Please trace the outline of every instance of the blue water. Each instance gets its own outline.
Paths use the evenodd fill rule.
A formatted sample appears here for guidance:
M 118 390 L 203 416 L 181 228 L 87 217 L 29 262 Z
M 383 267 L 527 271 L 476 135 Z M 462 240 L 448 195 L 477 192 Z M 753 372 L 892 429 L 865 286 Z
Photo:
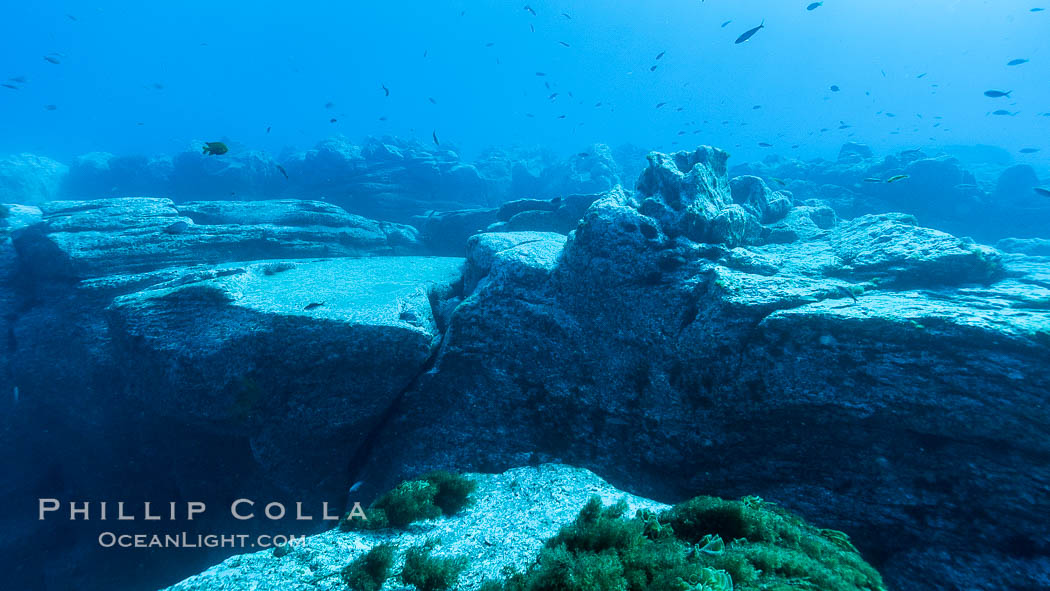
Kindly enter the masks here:
M 803 1 L 735 0 L 628 2 L 419 2 L 397 3 L 325 2 L 13 2 L 5 4 L 0 25 L 0 78 L 26 78 L 18 90 L 0 88 L 0 153 L 33 152 L 64 160 L 87 151 L 154 154 L 181 151 L 200 141 L 221 138 L 276 153 L 288 148 L 305 148 L 337 132 L 353 138 L 386 134 L 429 141 L 435 131 L 443 143 L 468 155 L 492 146 L 537 145 L 568 154 L 594 142 L 667 150 L 704 143 L 729 148 L 737 163 L 773 152 L 808 157 L 831 156 L 847 138 L 869 143 L 879 152 L 908 148 L 983 143 L 1008 148 L 1018 161 L 1047 169 L 1050 108 L 1049 12 L 1030 12 L 1039 0 L 962 1 L 932 0 L 830 1 L 810 12 Z M 764 21 L 766 26 L 746 43 L 734 44 L 736 37 Z M 1012 92 L 1011 98 L 991 99 L 982 95 L 989 88 Z M 1028 156 L 1017 151 L 1028 146 L 1043 150 Z M 1006 63 L 1018 58 L 1032 61 L 1012 68 Z M 42 58 L 59 53 L 57 65 Z M 990 115 L 1001 108 L 1017 115 Z

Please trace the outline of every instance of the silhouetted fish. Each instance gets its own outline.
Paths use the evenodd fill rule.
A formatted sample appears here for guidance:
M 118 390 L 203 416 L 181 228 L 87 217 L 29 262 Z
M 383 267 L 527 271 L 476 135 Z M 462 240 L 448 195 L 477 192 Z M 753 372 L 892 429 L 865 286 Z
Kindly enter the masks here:
M 989 90 L 984 92 L 984 95 L 991 98 L 997 98 L 1010 97 L 1012 91 Z
M 571 47 L 569 43 L 563 41 L 559 41 L 558 43 L 563 46 L 566 47 Z
M 1033 191 L 1041 195 L 1048 197 L 1050 197 L 1050 189 L 1045 188 L 1041 187 L 1035 187 L 1034 186 Z
M 53 64 L 57 65 L 61 63 L 59 59 L 55 57 L 51 56 L 44 56 L 44 60 L 52 64 Z
M 440 145 L 440 143 L 435 129 L 432 134 L 433 142 L 434 140 L 435 145 Z
M 830 89 L 832 92 L 838 92 L 840 91 L 840 87 L 836 85 L 832 85 L 831 84 Z
M 1010 61 L 1006 64 L 1009 66 L 1015 66 L 1024 64 L 1029 62 L 1031 60 L 1018 58 Z
M 287 179 L 289 178 L 288 174 L 286 170 L 282 165 L 278 164 L 277 163 L 276 167 L 279 172 Z
M 823 5 L 823 1 L 819 1 L 817 2 L 813 2 L 809 4 L 806 8 L 807 11 L 812 11 L 822 6 Z
M 207 142 L 203 147 L 203 154 L 210 155 L 222 155 L 228 153 L 228 148 L 226 144 L 222 142 Z
M 184 232 L 188 229 L 189 225 L 186 221 L 177 221 L 169 225 L 164 228 L 164 232 L 170 234 L 180 234 Z
M 901 175 L 897 175 L 893 176 L 886 180 L 887 183 L 893 183 L 909 178 L 909 175 L 899 174 Z
M 664 56 L 666 52 L 665 51 L 661 51 L 656 57 L 656 58 L 654 59 L 659 60 Z
M 524 9 L 534 16 L 536 16 L 536 12 L 528 5 L 526 5 L 525 4 Z
M 307 304 L 304 308 L 305 311 L 309 311 L 323 306 L 327 303 L 323 301 L 321 302 L 314 302 Z
M 1026 154 L 1032 154 L 1040 151 L 1040 149 L 1036 148 L 1024 148 L 1018 151 L 1021 153 Z
M 390 96 L 390 92 L 389 88 L 384 85 L 380 85 L 383 90 L 385 94 L 385 96 Z
M 764 20 L 760 25 L 745 32 L 736 39 L 735 44 L 739 44 L 743 43 L 747 41 L 751 38 L 760 30 L 764 28 Z
M 727 20 L 721 24 L 721 28 L 725 28 L 726 26 L 732 22 L 732 20 Z

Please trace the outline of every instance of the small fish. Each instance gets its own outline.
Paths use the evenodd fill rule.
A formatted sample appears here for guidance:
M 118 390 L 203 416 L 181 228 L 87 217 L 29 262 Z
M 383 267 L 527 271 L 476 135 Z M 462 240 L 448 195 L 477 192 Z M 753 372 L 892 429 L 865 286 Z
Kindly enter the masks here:
M 923 78 L 928 74 L 924 72 L 924 73 L 919 74 L 916 78 L 918 79 L 922 79 Z
M 45 110 L 52 111 L 54 111 L 58 109 L 57 105 L 51 104 L 49 104 L 44 106 Z
M 1030 12 L 1041 12 L 1045 10 L 1046 9 L 1039 7 L 1034 8 L 1030 9 Z
M 15 90 L 19 90 L 19 87 L 15 85 L 7 83 L 2 83 L 4 84 L 0 84 L 0 86 L 10 89 Z
M 854 295 L 853 290 L 848 288 L 840 285 L 836 287 L 838 292 L 851 298 L 854 302 L 858 301 L 855 294 Z
M 893 183 L 909 178 L 909 175 L 901 174 L 893 176 L 886 180 L 886 183 Z
M 570 14 L 566 13 L 562 12 L 564 13 L 561 13 L 562 16 L 569 20 L 572 20 L 572 16 Z
M 1004 97 L 1009 98 L 1012 92 L 1012 91 L 989 90 L 984 92 L 984 96 L 991 98 L 1002 98 Z
M 1039 152 L 1041 150 L 1038 148 L 1024 148 L 1018 151 L 1021 153 L 1024 154 L 1031 154 Z
M 324 306 L 326 302 L 323 301 L 319 302 L 314 302 L 307 304 L 304 308 L 305 311 L 309 311 Z
M 1050 189 L 1045 188 L 1041 187 L 1035 187 L 1034 186 L 1033 191 L 1041 195 L 1048 197 L 1050 197 Z
M 1010 61 L 1006 64 L 1009 66 L 1015 66 L 1024 64 L 1029 62 L 1031 60 L 1027 59 L 1023 59 L 1019 58 Z
M 59 65 L 61 62 L 57 57 L 49 56 L 44 56 L 44 60 L 52 64 Z
M 328 102 L 323 106 L 327 109 L 331 109 L 335 107 L 335 103 L 333 102 Z
M 881 179 L 868 177 L 870 178 L 864 178 L 864 182 L 871 183 L 881 183 L 882 181 Z
M 19 75 L 21 76 L 17 76 L 13 77 L 7 79 L 11 82 L 13 82 L 19 84 L 24 84 L 27 82 L 27 78 L 25 76 Z
M 227 145 L 222 142 L 207 142 L 203 147 L 203 154 L 210 155 L 221 155 L 225 154 L 229 151 Z
M 532 16 L 536 16 L 536 14 L 535 10 L 530 7 L 529 5 L 525 5 L 523 10 L 525 10 L 531 14 Z
M 66 17 L 70 20 L 76 22 L 79 20 L 75 15 L 70 14 L 66 14 Z
M 266 130 L 266 133 L 269 134 L 271 132 L 272 126 L 268 126 Z
M 755 105 L 751 108 L 754 110 L 760 110 L 762 107 L 762 105 Z
M 488 42 L 490 43 L 486 43 L 485 46 L 487 48 L 493 47 L 496 44 L 493 42 Z
M 654 65 L 650 67 L 650 72 L 654 72 L 658 67 L 657 65 Z
M 656 60 L 660 60 L 666 53 L 666 51 L 661 51 L 655 58 Z
M 1017 114 L 1004 109 L 1001 109 L 997 110 L 992 113 L 993 115 L 1002 116 L 1013 116 Z
M 658 109 L 659 109 L 666 105 L 668 103 L 664 102 L 659 102 L 661 103 L 656 104 L 655 108 Z
M 577 154 L 577 157 L 582 158 L 586 158 L 590 156 L 590 154 L 586 152 L 581 152 Z
M 338 122 L 338 119 L 336 118 L 331 118 L 329 121 L 330 124 L 334 124 Z
M 276 165 L 275 165 L 278 171 L 287 179 L 289 178 L 288 174 L 286 170 L 282 165 L 278 164 Z
M 726 26 L 732 22 L 732 20 L 727 20 L 721 24 L 721 28 L 725 28 Z
M 432 133 L 432 138 L 435 144 L 436 145 L 440 145 L 440 143 L 438 137 L 435 129 Z
M 437 102 L 434 98 L 430 97 L 428 97 L 429 102 L 432 104 L 437 104 Z
M 390 92 L 389 88 L 384 85 L 381 85 L 381 87 L 384 92 L 384 96 L 390 97 Z
M 185 221 L 177 221 L 165 227 L 163 231 L 168 234 L 177 235 L 185 232 L 189 228 L 189 224 Z
M 757 146 L 765 148 L 769 148 L 773 147 L 772 144 L 770 144 L 766 142 L 759 142 Z
M 831 84 L 830 89 L 832 92 L 838 92 L 840 91 L 840 87 L 837 85 L 832 85 Z
M 559 93 L 555 92 L 548 96 L 549 101 L 550 100 L 555 100 Z
M 558 43 L 563 46 L 569 48 L 567 47 L 571 47 L 569 43 L 563 41 L 559 41 Z
M 824 2 L 823 1 L 819 1 L 817 2 L 813 2 L 809 4 L 806 8 L 807 11 L 812 11 L 822 6 Z
M 357 481 L 349 488 L 348 493 L 351 494 L 360 489 L 361 487 L 364 483 L 363 481 Z
M 535 72 L 535 76 L 540 77 L 544 77 L 548 75 L 544 72 Z
M 742 34 L 736 39 L 735 44 L 740 44 L 745 42 L 752 38 L 758 31 L 764 28 L 764 20 L 760 25 L 747 31 Z
M 777 177 L 771 177 L 771 180 L 783 186 L 787 184 L 784 180 Z

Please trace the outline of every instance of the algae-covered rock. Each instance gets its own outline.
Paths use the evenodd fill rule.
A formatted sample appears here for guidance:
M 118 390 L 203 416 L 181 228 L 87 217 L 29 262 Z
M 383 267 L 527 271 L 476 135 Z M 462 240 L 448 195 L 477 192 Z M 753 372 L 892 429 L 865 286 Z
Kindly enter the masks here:
M 462 591 L 567 589 L 592 590 L 622 589 L 641 590 L 703 589 L 718 591 L 800 587 L 824 591 L 880 591 L 885 589 L 877 572 L 863 561 L 844 533 L 817 529 L 773 505 L 754 499 L 736 501 L 702 498 L 672 507 L 620 491 L 586 470 L 548 463 L 534 468 L 516 468 L 497 475 L 477 474 L 466 475 L 478 485 L 471 504 L 462 511 L 418 523 L 410 528 L 344 532 L 335 530 L 306 538 L 278 557 L 270 550 L 236 556 L 166 589 L 170 591 L 212 590 L 251 591 L 347 588 L 346 571 L 358 586 L 370 561 L 391 589 L 401 583 L 436 589 L 447 588 L 437 578 Z M 753 534 L 747 540 L 731 535 L 744 530 Z

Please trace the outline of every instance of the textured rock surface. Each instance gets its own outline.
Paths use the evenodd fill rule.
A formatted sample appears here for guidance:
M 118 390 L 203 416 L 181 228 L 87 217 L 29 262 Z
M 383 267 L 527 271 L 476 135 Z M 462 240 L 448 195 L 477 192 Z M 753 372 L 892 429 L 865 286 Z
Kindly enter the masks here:
M 12 205 L 5 220 L 3 304 L 7 343 L 0 389 L 6 414 L 0 435 L 7 449 L 2 468 L 25 477 L 0 489 L 0 519 L 18 526 L 24 537 L 3 541 L 2 551 L 14 560 L 8 582 L 19 588 L 106 588 L 118 584 L 145 587 L 223 558 L 225 550 L 206 550 L 145 560 L 131 552 L 108 552 L 97 545 L 97 528 L 28 520 L 24 507 L 35 506 L 35 495 L 82 500 L 157 501 L 163 499 L 198 499 L 218 507 L 244 496 L 344 505 L 352 457 L 407 386 L 425 369 L 440 340 L 434 306 L 459 278 L 462 259 L 352 255 L 416 250 L 417 240 L 411 228 L 359 218 L 331 205 L 314 202 L 191 202 L 178 209 L 168 200 L 143 198 L 47 203 L 42 210 Z M 207 520 L 157 524 L 156 533 L 213 533 L 214 523 Z M 227 533 L 251 533 L 257 525 L 245 522 Z M 292 524 L 289 530 L 307 531 L 311 524 Z
M 408 254 L 419 250 L 421 245 L 415 230 L 411 227 L 365 219 L 326 203 L 294 200 L 238 202 L 191 202 L 176 206 L 171 200 L 160 198 L 122 198 L 90 201 L 61 201 L 42 204 L 43 223 L 27 230 L 17 239 L 17 245 L 37 276 L 72 280 L 126 273 L 138 273 L 179 265 L 279 258 L 359 256 L 369 254 Z
M 516 468 L 497 475 L 470 475 L 478 484 L 474 506 L 452 517 L 415 524 L 405 532 L 345 533 L 334 530 L 308 538 L 305 544 L 284 557 L 276 558 L 271 551 L 234 556 L 202 573 L 170 587 L 168 591 L 216 590 L 243 591 L 343 590 L 347 588 L 337 573 L 353 559 L 380 543 L 393 542 L 402 550 L 436 539 L 442 540 L 434 556 L 467 556 L 470 560 L 455 589 L 476 590 L 484 580 L 502 578 L 504 568 L 521 570 L 534 560 L 544 541 L 557 533 L 560 527 L 573 521 L 591 496 L 597 495 L 608 505 L 623 499 L 629 504 L 629 515 L 638 509 L 661 510 L 667 506 L 619 491 L 587 470 L 551 464 L 532 468 Z
M 260 471 L 286 491 L 302 497 L 315 495 L 326 482 L 346 483 L 347 460 L 332 449 L 354 450 L 400 393 L 423 368 L 438 344 L 437 328 L 425 289 L 428 284 L 450 284 L 458 278 L 460 260 L 443 258 L 381 257 L 297 262 L 282 261 L 204 270 L 116 299 L 109 309 L 110 333 L 118 360 L 126 360 L 128 392 L 159 419 L 202 426 L 229 437 L 246 437 Z
M 0 158 L 0 202 L 35 205 L 57 198 L 64 178 L 69 169 L 67 166 L 49 158 L 30 154 L 19 154 Z
M 1037 587 L 1050 575 L 1044 533 L 1026 516 L 1050 510 L 1045 432 L 1050 421 L 1043 399 L 1050 388 L 1050 294 L 1045 259 L 1010 256 L 917 225 L 906 215 L 869 216 L 812 233 L 804 241 L 729 249 L 669 235 L 704 227 L 685 218 L 710 220 L 729 197 L 713 151 L 658 157 L 642 181 L 656 187 L 648 204 L 615 192 L 595 202 L 568 241 L 540 235 L 481 234 L 468 252 L 468 296 L 455 312 L 436 366 L 407 396 L 395 421 L 383 433 L 363 476 L 370 482 L 387 480 L 383 466 L 397 465 L 411 473 L 437 467 L 495 470 L 530 462 L 561 461 L 583 465 L 638 493 L 671 501 L 707 490 L 726 497 L 757 493 L 828 526 L 857 532 L 858 542 L 898 589 L 966 587 L 984 589 Z M 1009 573 L 993 567 L 996 563 L 1011 564 Z M 682 175 L 682 161 L 695 167 Z

